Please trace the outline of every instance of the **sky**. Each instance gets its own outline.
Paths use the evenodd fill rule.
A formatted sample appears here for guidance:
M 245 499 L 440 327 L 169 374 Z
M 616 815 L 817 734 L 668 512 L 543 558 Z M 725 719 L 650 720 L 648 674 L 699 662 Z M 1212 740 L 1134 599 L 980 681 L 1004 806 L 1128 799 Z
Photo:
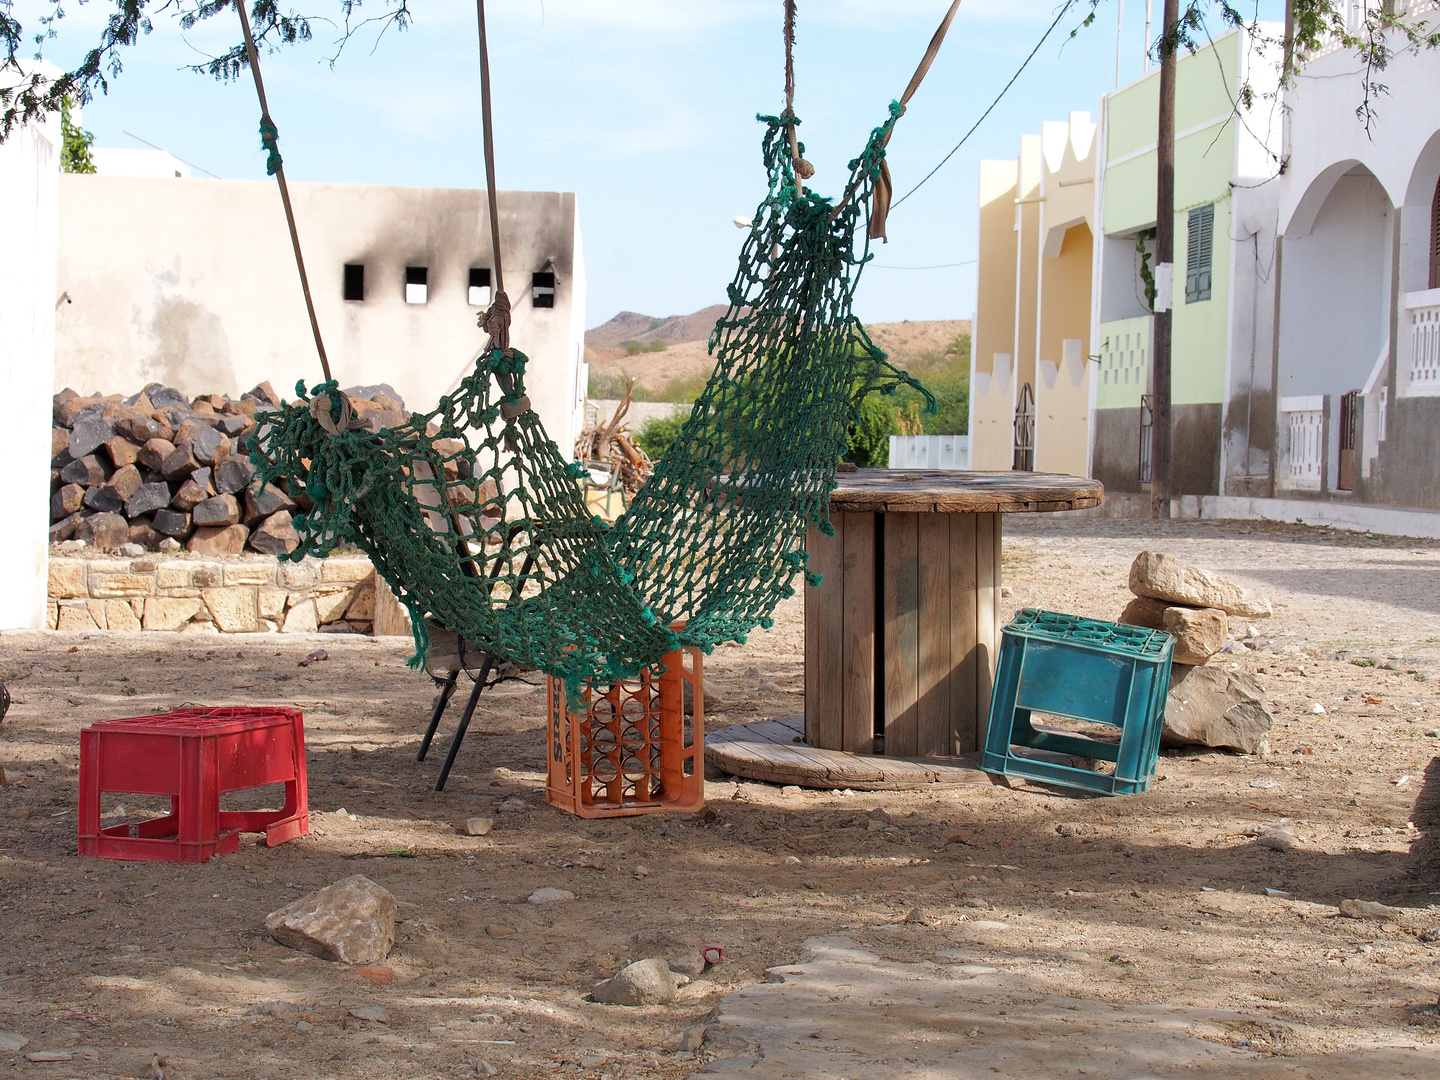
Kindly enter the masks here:
M 623 309 L 664 317 L 723 301 L 743 236 L 731 219 L 750 216 L 765 192 L 755 114 L 783 108 L 782 0 L 488 0 L 498 182 L 501 188 L 577 192 L 588 282 L 587 326 L 596 326 Z M 289 180 L 475 188 L 484 186 L 474 5 L 460 0 L 410 0 L 414 22 L 405 32 L 364 27 L 337 54 L 338 24 L 317 18 L 312 42 L 262 57 L 261 66 Z M 1116 85 L 1118 0 L 1102 0 L 1095 24 L 1077 32 L 1089 0 L 1077 0 L 1002 102 L 960 151 L 889 218 L 889 237 L 859 285 L 855 311 L 864 322 L 969 318 L 974 306 L 977 161 L 1015 157 L 1021 135 L 1079 109 L 1098 117 L 1099 96 Z M 265 178 L 254 87 L 248 75 L 226 84 L 184 69 L 239 40 L 236 17 L 228 10 L 186 32 L 166 13 L 155 14 L 153 32 L 122 54 L 124 69 L 82 114 L 99 147 L 141 147 L 138 136 L 221 178 Z M 948 5 L 947 0 L 799 0 L 796 109 L 818 192 L 834 193 L 842 186 L 847 164 L 905 86 Z M 988 106 L 1063 7 L 1063 0 L 965 0 L 939 56 L 893 136 L 888 156 L 898 199 L 940 162 Z M 67 66 L 96 38 L 108 4 L 70 5 L 45 58 Z M 1131 0 L 1123 5 L 1120 80 L 1127 82 L 1144 72 L 1146 2 Z M 339 17 L 339 0 L 307 0 L 306 13 Z M 46 0 L 17 0 L 15 12 L 28 27 Z M 382 14 L 384 0 L 370 0 L 359 16 Z

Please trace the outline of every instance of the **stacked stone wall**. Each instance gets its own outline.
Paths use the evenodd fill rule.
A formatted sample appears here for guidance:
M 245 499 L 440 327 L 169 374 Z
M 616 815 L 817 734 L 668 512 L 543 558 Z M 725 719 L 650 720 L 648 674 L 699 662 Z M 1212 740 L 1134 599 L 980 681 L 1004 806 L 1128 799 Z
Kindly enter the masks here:
M 184 633 L 335 632 L 396 634 L 409 632 L 404 612 L 366 558 L 306 559 L 297 563 L 264 556 L 220 560 L 149 554 L 130 558 L 90 558 L 52 557 L 49 566 L 49 628 L 58 630 L 175 631 Z

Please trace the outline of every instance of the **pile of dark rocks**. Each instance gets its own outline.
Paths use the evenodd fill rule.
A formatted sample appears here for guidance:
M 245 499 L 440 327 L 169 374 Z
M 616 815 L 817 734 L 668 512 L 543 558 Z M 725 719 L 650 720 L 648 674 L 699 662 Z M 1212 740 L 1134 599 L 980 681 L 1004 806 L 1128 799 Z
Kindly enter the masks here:
M 303 490 L 288 491 L 281 484 L 258 484 L 246 442 L 282 400 L 267 381 L 236 399 L 213 393 L 191 399 L 173 388 L 154 382 L 136 394 L 83 397 L 68 388 L 55 395 L 51 472 L 51 543 L 77 540 L 100 551 L 187 550 L 206 555 L 237 555 L 246 550 L 284 556 L 299 544 L 292 515 L 310 508 Z M 347 390 L 359 415 L 376 429 L 405 421 L 404 403 L 390 387 L 384 385 Z

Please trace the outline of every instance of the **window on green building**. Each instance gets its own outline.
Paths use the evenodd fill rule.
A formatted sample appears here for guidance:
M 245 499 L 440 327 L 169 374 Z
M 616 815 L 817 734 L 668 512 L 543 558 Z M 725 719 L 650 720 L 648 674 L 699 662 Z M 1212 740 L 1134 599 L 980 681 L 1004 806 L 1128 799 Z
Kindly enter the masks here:
M 1211 299 L 1214 204 L 1207 205 L 1190 209 L 1188 223 L 1187 266 L 1185 298 L 1187 304 Z

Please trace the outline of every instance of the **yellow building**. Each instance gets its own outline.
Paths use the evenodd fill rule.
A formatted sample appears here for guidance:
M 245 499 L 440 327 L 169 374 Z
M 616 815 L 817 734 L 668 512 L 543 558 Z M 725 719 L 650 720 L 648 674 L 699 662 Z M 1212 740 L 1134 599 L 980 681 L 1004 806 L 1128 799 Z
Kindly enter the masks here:
M 1066 122 L 1045 122 L 1040 136 L 1024 135 L 1015 161 L 980 161 L 978 291 L 973 335 L 970 419 L 971 468 L 983 470 L 1029 469 L 1087 475 L 1089 450 L 1091 303 L 1095 209 L 1095 126 L 1088 113 L 1074 112 Z

